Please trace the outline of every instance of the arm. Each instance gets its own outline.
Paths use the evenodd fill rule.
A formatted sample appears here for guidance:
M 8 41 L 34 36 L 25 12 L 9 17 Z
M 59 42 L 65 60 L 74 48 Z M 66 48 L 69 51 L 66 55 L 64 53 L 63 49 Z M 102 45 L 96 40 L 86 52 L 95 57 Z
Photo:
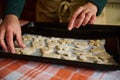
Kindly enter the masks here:
M 5 4 L 4 16 L 8 15 L 9 14 L 13 14 L 17 16 L 19 18 L 23 9 L 25 2 L 25 0 L 5 0 L 6 6 Z
M 71 18 L 68 26 L 68 30 L 72 30 L 74 28 L 79 28 L 82 24 L 84 26 L 89 23 L 89 24 L 93 24 L 95 22 L 96 18 L 96 16 L 98 16 L 102 11 L 104 7 L 107 2 L 107 0 L 89 0 L 85 5 L 81 6 L 76 10 Z
M 25 46 L 22 41 L 21 33 L 21 29 L 20 24 L 18 18 L 19 18 L 23 8 L 24 4 L 24 0 L 7 0 L 5 1 L 6 5 L 6 6 L 3 17 L 4 17 L 2 24 L 0 26 L 0 45 L 3 49 L 5 52 L 11 51 L 9 52 L 15 53 L 14 43 L 13 40 L 14 35 L 17 41 L 20 46 L 21 47 L 25 47 Z M 6 43 L 5 41 L 4 39 L 6 39 Z
M 107 2 L 107 0 L 90 0 L 88 1 L 96 5 L 98 9 L 97 14 L 97 16 L 100 15 L 103 9 Z

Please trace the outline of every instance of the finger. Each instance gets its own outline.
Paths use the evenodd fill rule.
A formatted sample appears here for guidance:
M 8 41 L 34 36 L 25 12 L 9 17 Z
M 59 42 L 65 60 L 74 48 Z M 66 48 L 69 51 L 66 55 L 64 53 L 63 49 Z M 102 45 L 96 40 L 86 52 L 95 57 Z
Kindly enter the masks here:
M 5 35 L 4 35 L 5 31 L 2 31 L 0 30 L 1 32 L 0 32 L 0 45 L 5 52 L 8 52 L 8 50 L 4 40 Z M 1 28 L 0 28 L 1 29 Z
M 15 53 L 15 50 L 13 40 L 13 32 L 10 31 L 6 33 L 6 39 L 8 47 L 11 53 Z
M 19 46 L 23 48 L 25 47 L 25 46 L 22 40 L 21 34 L 16 34 L 16 39 L 17 41 Z
M 81 6 L 73 15 L 71 18 L 71 19 L 68 26 L 68 30 L 72 30 L 75 26 L 74 25 L 76 19 L 81 12 L 82 12 L 83 8 Z
M 84 26 L 89 22 L 92 16 L 92 15 L 89 11 L 86 15 L 84 20 L 82 24 Z
M 8 52 L 8 49 L 5 43 L 4 39 L 0 39 L 0 45 L 5 52 Z
M 83 22 L 86 14 L 86 11 L 84 11 L 79 15 L 77 23 L 75 24 L 76 28 L 79 28 Z
M 89 23 L 90 24 L 94 24 L 95 20 L 96 20 L 96 16 L 94 15 L 93 15 L 90 20 Z

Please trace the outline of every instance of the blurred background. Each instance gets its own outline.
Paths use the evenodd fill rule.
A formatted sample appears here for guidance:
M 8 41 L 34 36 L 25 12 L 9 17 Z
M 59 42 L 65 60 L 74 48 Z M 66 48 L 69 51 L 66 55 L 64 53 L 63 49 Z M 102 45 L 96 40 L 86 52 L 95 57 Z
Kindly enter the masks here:
M 103 18 L 100 17 L 99 21 L 96 22 L 96 24 L 101 24 L 116 25 L 120 25 L 120 0 L 108 0 L 107 6 L 106 4 L 104 11 L 103 9 L 103 14 L 100 15 L 105 17 Z M 26 0 L 26 2 L 22 15 L 20 19 L 32 21 L 35 21 L 35 6 L 34 5 L 35 5 L 37 0 Z M 1 15 L 3 14 L 4 6 L 5 2 L 4 4 L 4 0 L 0 0 L 0 19 L 2 16 Z M 33 6 L 31 6 L 31 2 L 32 4 Z

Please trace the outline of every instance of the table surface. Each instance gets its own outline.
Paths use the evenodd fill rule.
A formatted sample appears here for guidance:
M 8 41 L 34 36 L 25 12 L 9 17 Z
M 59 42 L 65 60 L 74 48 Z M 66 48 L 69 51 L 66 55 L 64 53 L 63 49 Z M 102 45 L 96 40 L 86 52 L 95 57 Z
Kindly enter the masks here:
M 37 62 L 22 60 L 17 60 L 4 58 L 0 58 L 0 80 L 120 80 L 120 70 L 112 71 L 101 71 L 86 69 L 82 68 L 78 68 L 62 65 L 49 64 Z M 23 24 L 22 25 L 28 22 L 24 21 L 19 21 Z

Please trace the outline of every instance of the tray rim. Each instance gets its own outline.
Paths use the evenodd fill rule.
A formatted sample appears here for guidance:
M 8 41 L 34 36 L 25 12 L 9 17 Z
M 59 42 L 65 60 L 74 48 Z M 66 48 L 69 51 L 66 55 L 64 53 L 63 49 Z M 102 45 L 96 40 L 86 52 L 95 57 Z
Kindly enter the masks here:
M 16 54 L 8 53 L 0 52 L 0 57 L 8 58 L 13 59 L 25 60 L 38 62 L 50 64 L 64 65 L 78 68 L 84 68 L 93 70 L 97 70 L 108 71 L 120 70 L 120 65 L 112 65 L 98 64 L 86 62 L 82 62 L 69 60 L 60 59 L 52 58 L 37 56 L 28 55 Z
M 75 64 L 79 62 L 80 64 L 75 65 L 69 64 L 71 61 L 69 60 L 65 60 L 59 59 L 61 60 L 57 59 L 49 58 L 38 56 L 34 56 L 24 55 L 14 54 L 2 52 L 0 52 L 0 57 L 10 58 L 15 59 L 21 59 L 33 61 L 42 62 L 54 64 L 67 65 L 75 67 L 81 67 L 90 69 L 99 70 L 120 70 L 120 64 L 116 65 L 111 65 L 99 64 L 84 62 L 74 61 L 71 62 L 74 63 Z M 81 28 L 84 29 L 88 29 L 86 30 L 92 29 L 96 30 L 99 29 L 97 28 L 106 30 L 110 33 L 112 33 L 111 31 L 113 30 L 109 30 L 109 26 L 111 29 L 117 30 L 118 33 L 120 33 L 119 31 L 120 29 L 120 26 L 106 25 L 86 25 L 86 27 Z M 37 24 L 38 26 L 38 24 L 47 25 L 51 25 L 49 24 L 56 25 L 65 26 L 68 24 L 64 23 L 66 24 L 56 23 L 45 23 L 35 22 L 31 22 L 23 26 L 22 27 L 23 31 L 25 27 L 28 27 L 28 31 L 30 27 L 31 28 L 35 28 L 33 27 Z M 59 61 L 61 61 L 65 62 L 67 63 L 63 63 Z M 118 34 L 117 37 L 120 37 Z M 75 30 L 77 29 L 73 30 L 73 33 Z M 51 60 L 49 61 L 45 61 L 47 60 Z M 67 30 L 66 28 L 65 32 Z M 54 62 L 51 62 L 52 61 L 54 61 Z M 56 61 L 57 61 L 59 62 L 55 62 Z M 81 30 L 80 28 L 79 30 Z M 114 33 L 113 35 L 115 35 Z M 120 54 L 119 52 L 118 54 Z M 101 26 L 103 27 L 100 27 Z M 65 27 L 64 28 L 65 30 Z M 118 29 L 119 27 L 119 30 Z M 78 31 L 77 32 L 78 34 Z

